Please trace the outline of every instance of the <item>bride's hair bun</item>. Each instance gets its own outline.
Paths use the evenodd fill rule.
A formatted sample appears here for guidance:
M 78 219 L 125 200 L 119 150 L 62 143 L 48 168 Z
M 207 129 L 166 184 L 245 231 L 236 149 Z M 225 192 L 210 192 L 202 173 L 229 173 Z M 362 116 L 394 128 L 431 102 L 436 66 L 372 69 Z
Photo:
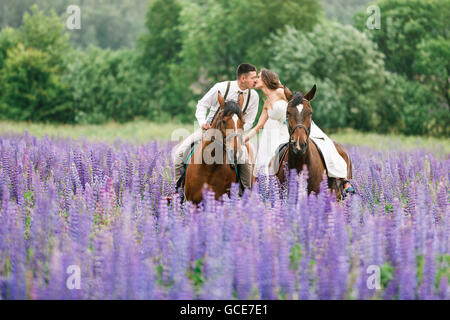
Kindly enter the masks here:
M 278 74 L 270 70 L 264 68 L 262 69 L 261 70 L 261 77 L 265 85 L 270 89 L 274 90 L 279 88 L 283 88 L 283 86 L 280 81 L 279 78 Z

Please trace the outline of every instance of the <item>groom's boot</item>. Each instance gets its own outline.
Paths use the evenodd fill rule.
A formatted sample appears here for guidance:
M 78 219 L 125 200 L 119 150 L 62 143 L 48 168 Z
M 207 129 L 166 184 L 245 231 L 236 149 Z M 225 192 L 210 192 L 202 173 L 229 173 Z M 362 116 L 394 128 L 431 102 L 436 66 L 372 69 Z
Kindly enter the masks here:
M 251 168 L 251 164 L 249 163 L 245 163 L 243 164 L 238 164 L 238 171 L 240 179 L 241 184 L 244 189 L 251 189 L 252 175 Z M 241 190 L 243 188 L 241 188 L 239 193 L 241 197 L 244 191 L 245 190 Z
M 180 178 L 183 174 L 185 170 L 185 165 L 184 161 L 186 157 L 185 154 L 190 151 L 190 147 L 192 143 L 198 140 L 201 140 L 202 136 L 202 130 L 198 130 L 192 134 L 185 139 L 180 145 L 173 149 L 172 154 L 174 166 L 175 174 L 174 179 L 177 184 L 177 190 L 180 186 L 178 184 Z
M 185 170 L 184 165 L 182 162 L 180 163 L 175 163 L 174 165 L 175 173 L 174 180 L 176 184 L 176 187 L 177 189 L 181 187 L 181 183 L 180 179 L 184 173 Z
M 176 150 L 173 158 L 174 170 L 174 180 L 176 184 L 176 190 L 178 190 L 178 188 L 182 187 L 182 181 L 179 179 L 184 175 L 185 171 L 185 168 L 186 164 L 184 163 L 185 155 L 188 149 L 178 148 L 180 149 Z

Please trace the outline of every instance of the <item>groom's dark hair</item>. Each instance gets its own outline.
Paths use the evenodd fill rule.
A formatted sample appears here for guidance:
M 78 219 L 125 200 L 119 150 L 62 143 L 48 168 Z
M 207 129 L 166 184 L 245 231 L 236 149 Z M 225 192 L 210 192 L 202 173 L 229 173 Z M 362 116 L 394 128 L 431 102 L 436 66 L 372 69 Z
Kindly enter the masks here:
M 242 75 L 252 71 L 255 71 L 256 73 L 256 68 L 254 65 L 245 63 L 243 63 L 239 65 L 237 69 L 237 79 L 239 79 Z

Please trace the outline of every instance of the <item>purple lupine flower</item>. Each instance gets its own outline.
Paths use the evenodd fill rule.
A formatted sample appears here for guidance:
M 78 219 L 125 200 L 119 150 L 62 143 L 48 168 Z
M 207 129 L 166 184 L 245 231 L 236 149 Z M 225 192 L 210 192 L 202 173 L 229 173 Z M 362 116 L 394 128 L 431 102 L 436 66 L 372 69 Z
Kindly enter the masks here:
M 291 299 L 294 291 L 295 278 L 290 269 L 289 253 L 287 241 L 281 241 L 278 251 L 278 273 L 279 277 L 278 281 L 281 291 L 281 293 L 285 295 L 287 299 Z
M 11 295 L 10 299 L 25 299 L 26 297 L 25 287 L 26 283 L 25 273 L 26 271 L 26 256 L 24 240 L 24 225 L 22 219 L 18 218 L 10 217 L 9 223 L 11 224 L 10 231 L 10 238 L 11 238 L 9 243 L 10 247 L 8 251 L 8 255 L 10 260 L 11 266 L 11 276 L 14 280 L 14 284 L 11 285 L 10 290 Z M 8 213 L 12 214 L 18 210 L 16 209 Z
M 2 170 L 0 170 L 0 200 L 3 200 L 3 189 L 7 187 L 7 183 L 6 185 L 5 178 L 3 176 Z
M 434 299 L 435 295 L 434 294 L 434 283 L 436 274 L 435 259 L 433 249 L 433 245 L 434 243 L 432 234 L 431 233 L 426 241 L 426 245 L 425 264 L 422 278 L 422 282 L 419 289 L 419 299 L 427 300 Z
M 412 228 L 408 227 L 402 231 L 401 240 L 401 261 L 399 267 L 399 280 L 400 284 L 399 295 L 399 299 L 404 300 L 410 300 L 415 298 L 415 291 L 417 282 L 416 273 L 416 261 L 414 245 L 414 240 L 412 232 Z
M 186 280 L 187 282 L 186 271 L 189 266 L 189 235 L 187 232 L 183 232 L 183 229 L 180 223 L 175 223 L 173 232 L 171 235 L 171 242 L 173 246 L 172 251 L 170 255 L 170 279 L 173 283 L 173 287 L 171 288 L 170 295 L 171 299 L 175 299 L 184 298 L 184 296 L 180 296 L 180 294 L 183 294 L 183 289 L 186 289 Z
M 449 296 L 449 289 L 447 276 L 443 275 L 441 278 L 439 285 L 439 298 L 442 300 L 448 300 Z
M 275 277 L 275 270 L 273 265 L 274 261 L 274 255 L 272 243 L 267 239 L 262 244 L 259 249 L 260 255 L 260 259 L 258 265 L 259 272 L 258 275 L 258 280 L 259 290 L 261 295 L 261 299 L 267 299 L 271 300 L 276 298 L 275 289 L 276 283 L 274 283 Z
M 443 183 L 440 183 L 439 186 L 437 194 L 437 204 L 441 211 L 443 213 L 447 212 L 448 203 L 447 198 L 447 189 Z
M 248 299 L 251 292 L 254 276 L 252 268 L 252 258 L 253 252 L 249 248 L 249 244 L 244 243 L 242 244 L 236 244 L 236 248 L 234 252 L 235 257 L 234 258 L 235 265 L 234 270 L 235 270 L 234 281 L 237 293 L 237 299 Z
M 448 253 L 450 222 L 447 207 L 448 163 L 423 150 L 382 152 L 363 147 L 349 147 L 348 151 L 354 162 L 353 180 L 358 188 L 358 194 L 347 198 L 342 206 L 336 206 L 334 196 L 327 190 L 324 176 L 320 195 L 307 196 L 307 170 L 291 175 L 280 191 L 273 177 L 258 175 L 259 182 L 240 197 L 234 184 L 229 195 L 216 202 L 213 193 L 204 192 L 205 199 L 198 208 L 190 203 L 179 205 L 177 197 L 169 207 L 161 196 L 174 193 L 174 181 L 159 174 L 172 164 L 169 155 L 174 145 L 152 141 L 142 147 L 118 140 L 113 147 L 103 143 L 92 144 L 83 139 L 80 145 L 68 139 L 38 138 L 26 135 L 0 136 L 0 260 L 7 258 L 8 271 L 0 270 L 2 298 L 25 296 L 26 298 L 103 299 L 231 298 L 234 290 L 239 299 L 260 297 L 313 299 L 318 297 L 345 299 L 351 297 L 397 299 L 448 297 L 448 279 L 441 275 L 439 290 L 434 290 L 434 279 L 444 264 L 438 259 Z M 374 294 L 366 288 L 367 268 L 371 264 L 393 266 L 392 278 L 386 288 Z M 63 279 L 57 279 L 55 271 L 73 263 L 82 263 L 86 287 L 76 292 L 66 291 Z M 185 273 L 201 258 L 204 264 L 200 275 L 206 280 L 201 288 L 195 288 Z M 302 256 L 296 274 L 290 269 L 289 248 L 298 243 L 302 248 Z M 424 270 L 417 285 L 416 254 L 420 262 L 424 255 Z
M 56 246 L 52 251 L 50 262 L 50 272 L 48 285 L 45 291 L 41 293 L 40 299 L 55 299 L 55 300 L 64 298 L 64 294 L 66 290 L 65 274 L 65 270 L 63 268 L 62 255 L 58 247 L 60 246 Z
M 407 200 L 408 198 L 407 210 L 408 214 L 414 219 L 416 219 L 416 198 L 415 185 L 413 181 L 408 187 L 407 192 Z
M 336 207 L 334 211 L 335 217 L 335 227 L 333 244 L 337 253 L 337 262 L 336 266 L 337 275 L 335 292 L 338 299 L 345 299 L 347 295 L 348 287 L 348 281 L 349 267 L 348 258 L 349 252 L 348 245 L 349 241 L 345 223 L 345 219 L 344 214 L 341 210 L 336 210 Z

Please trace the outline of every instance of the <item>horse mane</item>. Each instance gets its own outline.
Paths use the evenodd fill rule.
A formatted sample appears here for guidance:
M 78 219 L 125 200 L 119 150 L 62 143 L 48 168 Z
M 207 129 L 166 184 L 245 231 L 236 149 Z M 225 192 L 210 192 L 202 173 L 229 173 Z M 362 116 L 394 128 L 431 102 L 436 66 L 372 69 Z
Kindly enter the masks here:
M 224 117 L 227 116 L 231 116 L 235 114 L 238 115 L 239 119 L 243 122 L 244 121 L 242 115 L 243 117 L 242 111 L 236 101 L 230 100 L 225 103 L 225 106 L 222 112 Z M 218 112 L 215 117 L 212 121 L 212 124 L 216 123 L 220 112 Z
M 238 104 L 234 101 L 227 101 L 223 112 L 223 116 L 230 116 L 235 114 L 238 115 L 239 118 L 242 122 L 242 111 Z
M 296 92 L 291 102 L 291 106 L 294 107 L 295 107 L 302 103 L 303 99 L 303 94 L 300 92 Z

